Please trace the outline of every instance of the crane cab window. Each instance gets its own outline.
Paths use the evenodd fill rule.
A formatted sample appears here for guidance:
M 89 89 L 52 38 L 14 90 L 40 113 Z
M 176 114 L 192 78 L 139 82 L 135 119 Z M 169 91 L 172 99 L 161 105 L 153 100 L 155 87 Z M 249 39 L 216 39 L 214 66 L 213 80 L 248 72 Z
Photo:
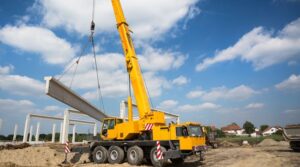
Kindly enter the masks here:
M 112 120 L 108 120 L 108 128 L 106 129 L 114 129 L 115 125 L 115 119 L 110 119 Z
M 123 123 L 123 119 L 116 119 L 116 124 L 118 124 Z
M 183 126 L 181 127 L 176 127 L 176 136 L 188 136 L 188 131 L 187 127 Z

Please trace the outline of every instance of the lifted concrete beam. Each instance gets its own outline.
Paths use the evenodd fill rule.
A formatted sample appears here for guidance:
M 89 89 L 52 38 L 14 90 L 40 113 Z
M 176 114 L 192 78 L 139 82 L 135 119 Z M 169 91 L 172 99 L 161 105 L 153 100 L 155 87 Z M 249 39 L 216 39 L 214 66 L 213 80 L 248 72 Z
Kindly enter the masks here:
M 83 98 L 67 87 L 64 84 L 57 80 L 53 77 L 45 77 L 46 83 L 46 94 L 54 98 L 63 103 L 72 107 L 89 116 L 99 121 L 103 122 L 104 118 L 108 117 L 105 113 L 98 109 Z

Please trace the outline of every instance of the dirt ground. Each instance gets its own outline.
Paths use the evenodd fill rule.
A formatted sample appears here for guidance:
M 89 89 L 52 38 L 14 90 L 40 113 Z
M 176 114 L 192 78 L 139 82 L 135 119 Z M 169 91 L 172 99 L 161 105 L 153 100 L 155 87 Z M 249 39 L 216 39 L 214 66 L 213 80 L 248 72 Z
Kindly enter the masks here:
M 289 147 L 287 142 L 264 141 L 256 146 L 236 146 L 238 145 L 230 146 L 226 145 L 217 149 L 209 149 L 205 155 L 205 161 L 199 162 L 196 157 L 190 157 L 186 159 L 184 164 L 180 165 L 187 167 L 201 167 L 199 166 L 208 167 L 212 166 L 215 167 L 219 166 L 234 167 L 241 167 L 239 166 L 247 167 L 266 166 L 275 167 L 279 166 L 292 167 L 300 166 L 300 152 L 293 152 Z M 31 146 L 23 149 L 9 150 L 5 149 L 0 151 L 0 166 L 16 167 L 33 166 L 59 166 L 64 159 L 64 154 L 61 149 L 47 146 Z M 83 167 L 129 167 L 130 165 L 126 163 L 116 165 L 104 164 L 99 165 L 89 162 L 87 154 L 80 154 L 70 153 L 67 160 L 73 164 L 68 166 Z M 150 165 L 145 164 L 141 167 L 150 166 Z M 175 166 L 170 163 L 169 166 Z

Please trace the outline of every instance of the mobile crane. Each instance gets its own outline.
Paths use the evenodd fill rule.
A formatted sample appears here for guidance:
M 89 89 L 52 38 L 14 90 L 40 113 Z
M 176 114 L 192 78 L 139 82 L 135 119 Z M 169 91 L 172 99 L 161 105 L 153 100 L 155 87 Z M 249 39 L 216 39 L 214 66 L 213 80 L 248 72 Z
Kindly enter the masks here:
M 101 140 L 91 141 L 88 147 L 73 148 L 73 151 L 78 150 L 82 150 L 79 152 L 87 152 L 90 154 L 89 159 L 95 163 L 106 163 L 107 161 L 112 164 L 117 163 L 122 163 L 126 157 L 129 164 L 134 165 L 140 165 L 144 159 L 148 160 L 155 166 L 164 166 L 169 159 L 175 164 L 183 163 L 185 157 L 196 154 L 199 155 L 201 161 L 203 158 L 203 153 L 206 149 L 205 142 L 205 135 L 200 124 L 192 122 L 167 124 L 165 118 L 165 113 L 151 108 L 146 88 L 130 34 L 130 30 L 123 13 L 121 6 L 120 0 L 111 0 L 117 24 L 117 28 L 119 33 L 125 58 L 125 62 L 129 78 L 129 95 L 127 100 L 128 110 L 128 119 L 114 117 L 110 117 L 71 90 L 53 77 L 45 77 L 46 83 L 46 94 L 102 122 L 103 122 L 102 129 L 100 136 Z M 137 120 L 133 120 L 133 105 L 131 91 L 131 86 L 139 115 Z M 157 152 L 157 142 L 159 141 L 163 159 L 159 160 L 156 156 Z M 93 28 L 94 26 L 92 21 Z
M 164 166 L 169 158 L 174 163 L 182 163 L 185 157 L 194 154 L 200 155 L 200 159 L 203 159 L 203 152 L 205 149 L 205 136 L 202 131 L 201 125 L 197 123 L 189 122 L 181 124 L 174 123 L 167 125 L 166 122 L 164 112 L 151 109 L 149 99 L 138 61 L 130 34 L 130 30 L 125 18 L 121 5 L 120 0 L 111 0 L 117 24 L 117 28 L 119 33 L 124 53 L 126 66 L 131 86 L 133 90 L 139 116 L 139 120 L 133 120 L 132 96 L 130 92 L 127 100 L 128 102 L 128 119 L 126 120 L 120 118 L 112 117 L 104 119 L 101 134 L 102 141 L 95 141 L 90 144 L 90 159 L 96 163 L 105 163 L 109 160 L 109 163 L 122 163 L 126 155 L 128 163 L 134 165 L 140 165 L 145 157 L 155 166 Z M 163 160 L 158 160 L 156 157 L 156 141 L 160 141 L 161 149 L 163 153 Z

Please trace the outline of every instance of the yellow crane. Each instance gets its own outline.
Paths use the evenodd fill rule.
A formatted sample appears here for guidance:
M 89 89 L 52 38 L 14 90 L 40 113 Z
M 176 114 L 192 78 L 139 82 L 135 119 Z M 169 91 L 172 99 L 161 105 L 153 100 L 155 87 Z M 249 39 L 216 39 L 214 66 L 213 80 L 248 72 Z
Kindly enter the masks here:
M 169 158 L 174 163 L 182 163 L 185 157 L 194 154 L 200 155 L 200 159 L 202 159 L 205 148 L 205 136 L 202 131 L 201 125 L 197 123 L 189 122 L 181 124 L 175 123 L 167 125 L 166 122 L 164 112 L 151 109 L 149 99 L 141 71 L 135 51 L 133 43 L 131 38 L 129 26 L 126 20 L 122 10 L 121 4 L 119 0 L 112 0 L 112 4 L 124 53 L 126 66 L 136 103 L 139 116 L 139 120 L 133 120 L 132 98 L 131 93 L 128 97 L 128 119 L 126 120 L 120 118 L 112 117 L 104 119 L 102 128 L 101 137 L 104 140 L 92 142 L 90 145 L 90 159 L 96 163 L 105 163 L 109 160 L 109 163 L 119 163 L 123 162 L 126 156 L 129 163 L 133 165 L 140 165 L 143 159 L 145 158 L 151 161 L 154 166 L 164 166 Z M 156 141 L 160 141 L 161 149 L 163 153 L 163 160 L 158 160 L 156 156 L 157 152 Z

